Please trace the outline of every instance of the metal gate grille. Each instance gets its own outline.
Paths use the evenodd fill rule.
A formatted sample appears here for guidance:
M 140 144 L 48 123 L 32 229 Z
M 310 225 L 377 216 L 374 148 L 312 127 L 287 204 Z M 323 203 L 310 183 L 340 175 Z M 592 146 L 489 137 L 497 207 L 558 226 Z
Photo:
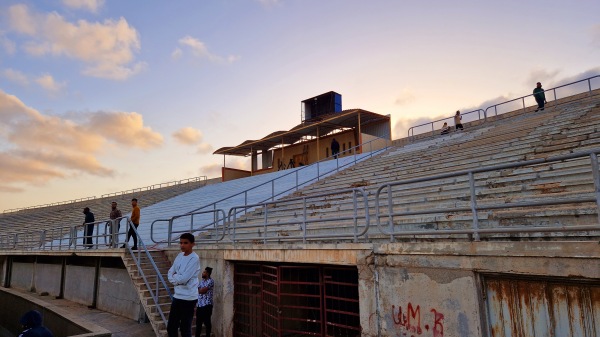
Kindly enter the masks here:
M 262 293 L 261 270 L 259 265 L 236 264 L 235 268 L 234 283 L 235 294 L 234 297 L 234 336 L 246 336 L 251 337 L 262 336 Z
M 329 267 L 314 265 L 284 265 L 235 263 L 234 320 L 234 336 L 294 337 L 305 336 L 340 337 L 355 337 L 360 335 L 358 288 L 358 273 L 356 267 Z
M 600 337 L 600 284 L 580 283 L 569 280 L 536 280 L 494 277 L 486 279 L 485 283 L 490 331 L 490 335 L 494 337 L 509 337 L 513 336 L 528 337 L 546 336 L 575 337 Z

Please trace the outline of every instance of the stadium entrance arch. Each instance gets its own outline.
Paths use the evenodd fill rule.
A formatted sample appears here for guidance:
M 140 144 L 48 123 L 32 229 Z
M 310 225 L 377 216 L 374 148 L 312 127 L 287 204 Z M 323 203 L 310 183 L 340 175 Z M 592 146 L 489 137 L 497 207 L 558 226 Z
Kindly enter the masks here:
M 361 336 L 359 313 L 358 282 L 358 271 L 356 267 L 338 266 L 236 262 L 234 266 L 234 336 Z

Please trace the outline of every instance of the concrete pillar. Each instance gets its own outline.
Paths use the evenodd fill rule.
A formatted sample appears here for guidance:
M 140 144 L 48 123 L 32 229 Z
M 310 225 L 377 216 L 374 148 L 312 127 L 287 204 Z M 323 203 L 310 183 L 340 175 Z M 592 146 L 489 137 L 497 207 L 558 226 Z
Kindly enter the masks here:
M 273 161 L 273 151 L 265 150 L 263 150 L 262 153 L 262 167 L 263 169 L 267 168 L 271 166 Z
M 251 172 L 253 172 L 257 170 L 257 150 L 254 150 L 254 148 L 251 152 Z

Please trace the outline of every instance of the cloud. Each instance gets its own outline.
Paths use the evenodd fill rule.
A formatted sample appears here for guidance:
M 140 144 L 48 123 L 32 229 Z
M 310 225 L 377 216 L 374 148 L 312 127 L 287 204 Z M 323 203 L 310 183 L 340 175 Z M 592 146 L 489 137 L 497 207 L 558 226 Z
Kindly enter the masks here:
M 210 52 L 205 44 L 201 41 L 197 39 L 190 36 L 186 36 L 178 40 L 178 43 L 183 47 L 191 51 L 192 55 L 198 58 L 205 59 L 209 60 L 210 62 L 221 63 L 232 63 L 239 60 L 239 56 L 230 55 L 225 57 L 214 54 Z M 181 57 L 183 53 L 183 50 L 179 48 L 176 48 L 171 55 L 174 59 Z
M 180 48 L 176 48 L 171 54 L 171 57 L 174 59 L 178 59 L 182 56 L 183 52 Z
M 208 164 L 200 167 L 199 175 L 205 175 L 209 178 L 216 177 L 221 177 L 222 173 L 222 163 L 214 163 Z M 233 157 L 227 157 L 226 166 L 229 168 L 233 168 L 243 170 L 248 170 L 249 168 L 248 160 L 243 158 Z
M 209 154 L 213 152 L 213 146 L 207 143 L 202 143 L 197 146 L 197 153 L 202 154 Z
M 415 118 L 401 118 L 397 120 L 392 131 L 392 139 L 396 139 L 408 137 L 407 136 L 409 128 L 443 118 L 446 116 L 437 116 L 431 118 L 427 117 Z M 424 127 L 414 128 L 414 135 L 420 134 L 426 132 L 431 131 L 431 126 L 422 126 Z
M 190 145 L 196 144 L 202 140 L 202 134 L 199 130 L 189 127 L 185 127 L 178 130 L 172 134 L 173 138 L 181 144 Z
M 530 72 L 525 81 L 525 85 L 528 87 L 534 88 L 537 82 L 547 83 L 555 79 L 560 72 L 560 70 L 548 70 L 540 68 L 536 68 Z
M 94 13 L 97 12 L 98 9 L 104 5 L 104 0 L 62 0 L 62 3 L 66 6 L 70 8 L 87 10 Z
M 398 96 L 395 101 L 396 106 L 397 105 L 406 105 L 411 103 L 415 101 L 416 97 L 413 91 L 409 89 L 403 89 Z
M 16 43 L 4 36 L 4 33 L 0 31 L 0 45 L 8 55 L 13 55 L 16 51 Z
M 592 43 L 596 48 L 600 48 L 600 24 L 595 24 L 597 25 L 593 25 L 591 29 Z
M 135 147 L 143 149 L 149 149 L 161 146 L 163 142 L 163 136 L 143 124 L 143 118 L 141 114 L 134 112 L 107 112 L 102 111 L 89 114 L 89 119 L 86 125 L 89 132 L 97 132 L 103 135 L 108 139 L 114 142 L 131 147 Z
M 63 116 L 47 116 L 26 105 L 15 96 L 0 92 L 0 191 L 18 191 L 21 184 L 42 184 L 54 179 L 66 178 L 72 175 L 84 173 L 96 176 L 110 176 L 114 174 L 114 170 L 102 164 L 97 158 L 111 144 L 124 147 L 148 149 L 162 145 L 162 136 L 143 124 L 142 116 L 134 112 L 92 112 L 76 114 L 73 119 Z
M 222 166 L 223 165 L 214 163 L 215 164 L 210 164 L 202 166 L 200 169 L 200 173 L 201 175 L 205 175 L 209 178 L 221 176 L 222 174 Z
M 28 54 L 41 57 L 46 55 L 63 56 L 81 61 L 85 64 L 82 74 L 90 76 L 116 80 L 124 80 L 143 70 L 147 65 L 143 62 L 135 62 L 135 55 L 141 48 L 139 35 L 135 28 L 131 27 L 123 17 L 117 20 L 108 19 L 101 22 L 90 22 L 82 19 L 74 23 L 66 21 L 62 16 L 55 12 L 44 14 L 31 12 L 27 6 L 20 4 L 9 7 L 7 12 L 9 28 L 15 32 L 30 37 L 24 43 L 23 48 Z
M 2 72 L 3 77 L 11 81 L 20 85 L 25 86 L 29 84 L 29 80 L 28 80 L 27 76 L 20 72 L 20 71 L 9 68 L 5 69 L 4 68 L 3 74 Z
M 278 5 L 279 5 L 283 2 L 280 0 L 257 0 L 260 4 L 266 7 L 270 7 L 268 8 Z
M 66 82 L 56 82 L 52 76 L 48 74 L 44 74 L 35 79 L 35 82 L 39 85 L 44 89 L 53 94 L 55 94 L 59 92 L 66 86 Z

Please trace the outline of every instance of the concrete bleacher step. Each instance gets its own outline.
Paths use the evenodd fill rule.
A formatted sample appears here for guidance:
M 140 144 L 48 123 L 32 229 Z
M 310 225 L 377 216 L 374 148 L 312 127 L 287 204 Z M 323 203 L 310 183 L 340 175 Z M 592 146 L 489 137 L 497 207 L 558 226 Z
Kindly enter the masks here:
M 429 141 L 427 145 L 400 148 L 359 164 L 341 173 L 323 180 L 299 191 L 299 195 L 317 194 L 347 188 L 358 182 L 368 192 L 371 203 L 376 190 L 383 183 L 429 176 L 438 173 L 442 173 L 571 152 L 581 147 L 583 141 L 598 138 L 596 126 L 586 125 L 581 116 L 597 116 L 589 112 L 597 107 L 597 103 L 573 102 L 566 106 L 559 107 L 553 112 L 519 116 L 518 120 L 503 120 L 501 125 L 490 127 L 470 138 L 469 142 L 461 143 L 461 135 L 455 135 L 450 142 Z M 554 200 L 565 200 L 593 195 L 593 182 L 588 159 L 580 159 L 479 174 L 475 175 L 477 201 L 480 206 Z M 470 208 L 470 195 L 466 176 L 412 184 L 393 192 L 394 202 L 393 211 L 406 212 L 428 210 L 435 214 L 404 216 L 395 223 L 424 228 L 469 228 L 472 223 L 472 214 L 447 213 L 444 209 L 459 207 Z M 268 234 L 273 238 L 284 241 L 288 237 L 302 235 L 302 226 L 296 223 L 303 210 L 303 205 L 297 201 L 286 202 L 284 197 L 282 203 L 268 209 L 269 223 L 278 224 L 278 230 Z M 534 212 L 539 224 L 548 223 L 549 218 L 560 217 L 559 226 L 578 225 L 581 221 L 573 220 L 574 217 L 593 219 L 596 211 L 592 204 L 570 213 L 552 212 L 557 207 L 549 206 L 547 211 Z M 237 219 L 240 227 L 236 229 L 236 240 L 246 237 L 259 237 L 264 234 L 262 229 L 254 227 L 263 223 L 264 209 L 258 209 Z M 526 214 L 515 207 L 505 210 L 479 211 L 480 222 L 485 226 L 501 226 L 503 214 L 509 214 L 513 221 L 512 225 L 533 223 L 523 220 Z M 352 213 L 352 204 L 346 198 L 330 201 L 328 209 L 315 209 L 308 213 L 310 220 L 324 218 L 333 211 L 337 215 L 344 216 Z M 308 233 L 352 232 L 353 222 L 345 220 L 336 223 L 310 224 L 307 229 Z M 369 210 L 372 220 L 368 238 L 374 237 L 378 234 L 373 222 L 374 210 L 372 202 Z M 323 198 L 316 206 L 324 206 L 328 202 Z

